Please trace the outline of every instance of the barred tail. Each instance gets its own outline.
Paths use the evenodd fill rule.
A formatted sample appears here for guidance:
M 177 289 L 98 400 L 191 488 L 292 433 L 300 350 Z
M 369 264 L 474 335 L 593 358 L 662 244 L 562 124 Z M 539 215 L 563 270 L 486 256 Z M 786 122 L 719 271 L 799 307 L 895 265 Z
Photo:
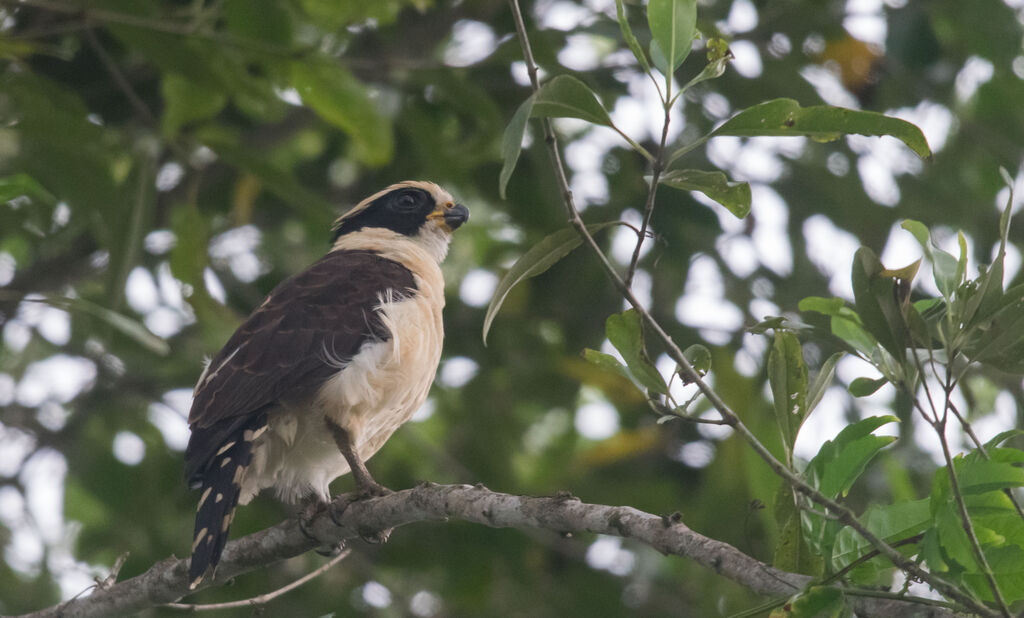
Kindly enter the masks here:
M 228 536 L 240 495 L 241 486 L 252 457 L 253 442 L 266 428 L 265 414 L 253 424 L 257 428 L 243 427 L 226 440 L 211 460 L 209 466 L 198 475 L 202 491 L 197 508 L 189 573 L 190 589 L 197 587 L 209 569 L 217 566 Z

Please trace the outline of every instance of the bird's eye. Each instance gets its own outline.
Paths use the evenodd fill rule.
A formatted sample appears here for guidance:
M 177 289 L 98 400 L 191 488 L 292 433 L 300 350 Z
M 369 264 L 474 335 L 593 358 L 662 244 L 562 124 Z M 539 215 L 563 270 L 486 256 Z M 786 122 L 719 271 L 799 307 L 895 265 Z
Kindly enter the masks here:
M 397 201 L 397 205 L 399 209 L 404 210 L 411 210 L 417 207 L 416 198 L 411 194 L 406 193 L 399 196 Z

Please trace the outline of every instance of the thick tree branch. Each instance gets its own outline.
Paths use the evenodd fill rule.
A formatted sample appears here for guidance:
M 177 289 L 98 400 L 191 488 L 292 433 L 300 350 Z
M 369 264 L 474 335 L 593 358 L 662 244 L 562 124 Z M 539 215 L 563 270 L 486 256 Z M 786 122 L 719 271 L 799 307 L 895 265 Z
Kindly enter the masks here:
M 731 546 L 692 531 L 676 517 L 662 517 L 629 507 L 586 504 L 573 497 L 526 497 L 493 492 L 481 486 L 427 484 L 374 499 L 349 504 L 347 496 L 340 496 L 331 507 L 338 522 L 336 526 L 328 509 L 314 518 L 306 528 L 317 540 L 304 535 L 294 519 L 228 543 L 215 577 L 200 584 L 200 588 L 221 584 L 238 575 L 305 552 L 314 548 L 416 522 L 459 520 L 500 528 L 543 529 L 566 533 L 598 533 L 633 539 L 665 553 L 686 557 L 734 581 L 758 594 L 774 597 L 789 597 L 809 583 L 809 576 L 785 572 L 766 565 Z M 190 593 L 188 589 L 187 560 L 172 557 L 158 563 L 139 576 L 94 591 L 89 595 L 26 616 L 34 618 L 124 615 L 177 600 Z M 865 615 L 897 615 L 913 610 L 915 616 L 949 617 L 955 615 L 940 607 L 923 607 L 902 599 L 858 598 L 853 605 Z

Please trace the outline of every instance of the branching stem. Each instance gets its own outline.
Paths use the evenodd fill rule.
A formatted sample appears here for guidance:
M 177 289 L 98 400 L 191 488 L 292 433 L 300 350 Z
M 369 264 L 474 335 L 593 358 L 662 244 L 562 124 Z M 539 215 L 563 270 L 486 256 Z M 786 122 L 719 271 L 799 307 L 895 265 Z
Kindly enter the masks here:
M 569 188 L 552 124 L 548 118 L 542 120 L 547 145 L 565 209 L 569 217 L 569 221 L 598 260 L 616 289 L 637 312 L 682 371 L 704 394 L 726 422 L 738 432 L 777 475 L 814 502 L 835 513 L 840 522 L 851 527 L 899 568 L 928 584 L 943 594 L 984 616 L 996 616 L 1000 615 L 958 587 L 922 569 L 865 527 L 857 518 L 853 511 L 817 491 L 778 460 L 704 380 L 688 361 L 678 346 L 633 294 L 588 231 L 574 204 L 572 192 Z M 539 90 L 536 67 L 518 0 L 508 0 L 534 91 Z

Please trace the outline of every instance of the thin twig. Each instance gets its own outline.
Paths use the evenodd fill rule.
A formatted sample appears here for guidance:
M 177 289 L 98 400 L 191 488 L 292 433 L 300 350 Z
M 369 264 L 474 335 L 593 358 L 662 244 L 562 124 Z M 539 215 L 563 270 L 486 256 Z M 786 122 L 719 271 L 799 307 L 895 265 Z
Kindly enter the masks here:
M 934 426 L 940 440 L 951 486 L 951 490 L 958 508 L 963 527 L 969 539 L 972 549 L 993 594 L 994 600 L 1005 618 L 1011 618 L 1011 614 L 1007 604 L 1001 592 L 994 574 L 981 546 L 969 514 L 956 474 L 947 438 L 945 434 L 946 418 L 948 413 L 952 389 L 950 382 L 951 374 L 947 366 L 945 390 L 945 402 L 942 423 Z
M 858 588 L 845 588 L 841 587 L 840 589 L 845 595 L 887 599 L 901 600 L 917 604 L 938 607 L 948 609 L 956 609 L 955 605 L 944 601 L 923 597 L 904 595 L 887 591 Z
M 149 108 L 141 99 L 117 65 L 100 43 L 92 27 L 84 29 L 84 35 L 86 40 L 116 84 L 126 97 L 133 108 L 144 120 L 147 125 L 157 126 L 157 120 Z
M 322 574 L 350 555 L 352 549 L 346 549 L 329 561 L 313 571 L 277 590 L 244 600 L 210 604 L 190 604 L 172 603 L 164 604 L 163 607 L 174 609 L 191 611 L 195 612 L 208 611 L 246 607 L 255 607 L 263 605 L 284 594 L 308 582 Z
M 817 491 L 775 458 L 738 416 L 702 378 L 685 357 L 681 349 L 637 299 L 621 278 L 588 231 L 574 204 L 573 196 L 566 177 L 553 128 L 549 119 L 543 118 L 542 123 L 549 152 L 565 209 L 570 223 L 597 258 L 615 287 L 637 312 L 665 347 L 669 355 L 682 369 L 684 374 L 698 386 L 718 412 L 748 443 L 778 476 L 816 503 L 836 513 L 843 524 L 850 526 L 898 567 L 981 615 L 999 615 L 954 585 L 924 570 L 909 560 L 864 526 L 853 511 Z M 535 92 L 539 89 L 536 67 L 517 0 L 508 0 L 511 9 L 530 78 Z
M 652 163 L 652 174 L 642 221 L 636 244 L 626 274 L 624 282 L 626 287 L 631 287 L 632 281 L 639 262 L 642 246 L 646 238 L 655 203 L 655 198 L 659 184 L 661 173 L 664 167 L 663 161 L 669 126 L 671 105 L 669 102 L 664 102 L 665 108 L 665 115 L 660 142 Z

